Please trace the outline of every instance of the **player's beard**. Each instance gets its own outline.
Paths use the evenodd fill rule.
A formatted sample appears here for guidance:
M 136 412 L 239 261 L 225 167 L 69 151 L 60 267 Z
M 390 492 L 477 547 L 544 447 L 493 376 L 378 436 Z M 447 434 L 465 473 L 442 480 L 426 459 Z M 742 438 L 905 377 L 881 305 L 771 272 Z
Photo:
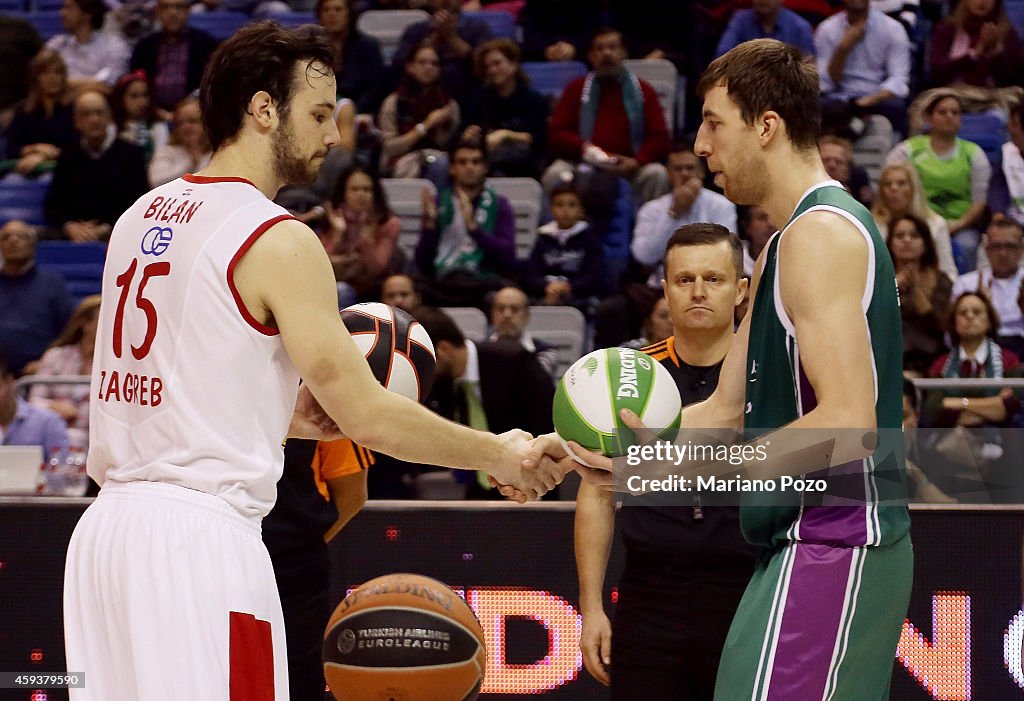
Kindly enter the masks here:
M 299 150 L 295 142 L 294 133 L 289 123 L 287 115 L 283 115 L 282 127 L 274 133 L 271 141 L 275 172 L 278 179 L 289 185 L 301 185 L 314 183 L 318 174 L 320 163 L 299 154 Z

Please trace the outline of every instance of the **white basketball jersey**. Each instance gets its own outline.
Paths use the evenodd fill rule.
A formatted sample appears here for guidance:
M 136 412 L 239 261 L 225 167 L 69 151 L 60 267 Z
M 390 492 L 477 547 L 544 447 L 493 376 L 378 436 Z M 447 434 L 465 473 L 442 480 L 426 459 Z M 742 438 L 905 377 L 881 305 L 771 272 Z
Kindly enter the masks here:
M 293 412 L 299 379 L 276 330 L 262 325 L 251 316 L 234 286 L 233 269 L 247 250 L 267 229 L 290 215 L 245 180 L 187 175 L 148 192 L 120 217 L 111 236 L 104 273 L 101 308 L 91 382 L 89 475 L 99 483 L 142 481 L 169 483 L 219 496 L 245 516 L 262 517 L 272 508 L 283 463 L 282 445 Z

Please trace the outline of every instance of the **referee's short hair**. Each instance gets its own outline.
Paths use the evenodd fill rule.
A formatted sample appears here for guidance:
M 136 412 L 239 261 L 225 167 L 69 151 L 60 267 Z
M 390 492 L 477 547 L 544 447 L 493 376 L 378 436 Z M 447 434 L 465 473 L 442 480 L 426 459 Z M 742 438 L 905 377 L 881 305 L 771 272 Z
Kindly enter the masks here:
M 675 247 L 680 246 L 715 245 L 724 241 L 729 243 L 732 254 L 737 280 L 743 277 L 743 247 L 737 235 L 721 225 L 712 223 L 694 223 L 682 226 L 675 231 L 667 242 L 663 260 L 663 264 L 667 269 L 667 260 L 669 252 Z

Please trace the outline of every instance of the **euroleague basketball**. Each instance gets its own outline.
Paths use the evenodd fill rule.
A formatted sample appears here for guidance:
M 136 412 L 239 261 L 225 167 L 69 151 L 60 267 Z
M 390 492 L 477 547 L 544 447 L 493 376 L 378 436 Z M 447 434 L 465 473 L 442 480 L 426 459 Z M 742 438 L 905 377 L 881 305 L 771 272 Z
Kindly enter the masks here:
M 471 608 L 462 598 L 440 581 L 417 574 L 395 573 L 370 580 L 348 595 L 336 608 L 326 628 L 322 650 L 325 676 L 330 689 L 338 701 L 471 701 L 479 695 L 486 663 L 486 655 L 483 631 Z
M 671 375 L 661 364 L 640 351 L 620 347 L 596 350 L 583 356 L 569 367 L 559 382 L 553 402 L 553 420 L 555 431 L 563 442 L 574 441 L 586 449 L 612 457 L 624 455 L 636 439 L 632 430 L 623 423 L 618 411 L 624 408 L 630 409 L 663 439 L 670 440 L 675 438 L 680 423 L 681 401 L 678 389 Z
M 341 310 L 341 318 L 366 359 L 375 376 L 386 389 L 403 395 L 415 401 L 421 401 L 429 392 L 436 368 L 434 347 L 425 329 L 407 312 L 383 303 L 374 302 L 356 304 Z

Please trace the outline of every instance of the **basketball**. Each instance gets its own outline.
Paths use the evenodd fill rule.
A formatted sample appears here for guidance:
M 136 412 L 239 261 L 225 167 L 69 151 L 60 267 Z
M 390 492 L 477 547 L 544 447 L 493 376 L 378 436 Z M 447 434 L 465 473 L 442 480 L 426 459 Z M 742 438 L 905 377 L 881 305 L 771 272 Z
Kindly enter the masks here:
M 356 304 L 341 310 L 341 318 L 358 346 L 363 353 L 374 375 L 386 389 L 403 395 L 415 401 L 421 401 L 430 390 L 436 367 L 433 343 L 424 328 L 407 312 L 383 303 L 374 302 Z
M 676 384 L 668 371 L 659 363 L 640 351 L 621 347 L 597 350 L 583 356 L 569 367 L 559 382 L 553 402 L 554 428 L 563 442 L 574 441 L 586 449 L 612 457 L 623 456 L 636 439 L 632 430 L 622 422 L 618 412 L 624 408 L 630 409 L 663 440 L 674 440 L 680 424 L 681 399 Z
M 486 662 L 486 655 L 483 631 L 471 608 L 462 598 L 440 581 L 416 574 L 396 573 L 370 580 L 348 595 L 336 608 L 326 628 L 323 646 L 324 673 L 329 687 L 338 701 L 471 701 L 479 695 Z

